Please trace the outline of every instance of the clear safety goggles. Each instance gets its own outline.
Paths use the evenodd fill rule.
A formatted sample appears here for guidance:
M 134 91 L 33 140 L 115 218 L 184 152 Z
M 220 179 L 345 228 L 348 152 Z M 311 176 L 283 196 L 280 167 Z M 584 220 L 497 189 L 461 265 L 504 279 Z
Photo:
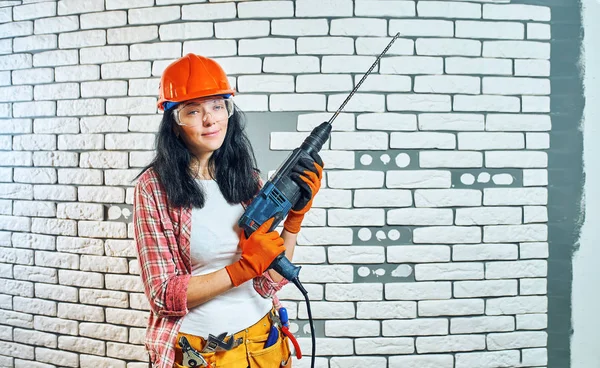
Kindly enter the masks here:
M 179 104 L 173 110 L 174 117 L 177 124 L 181 126 L 194 126 L 202 124 L 209 117 L 216 121 L 227 119 L 233 115 L 234 109 L 234 104 L 232 98 L 220 98 L 210 98 L 199 100 L 195 100 Z

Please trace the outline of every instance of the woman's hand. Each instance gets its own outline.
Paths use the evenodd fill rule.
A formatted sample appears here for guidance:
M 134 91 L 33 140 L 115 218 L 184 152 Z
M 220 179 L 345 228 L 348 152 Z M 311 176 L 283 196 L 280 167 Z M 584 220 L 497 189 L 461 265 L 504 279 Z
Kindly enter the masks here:
M 289 213 L 284 223 L 284 229 L 294 234 L 299 232 L 305 214 L 309 211 L 312 206 L 313 200 L 320 188 L 323 172 L 324 163 L 316 151 L 311 154 L 312 159 L 303 158 L 299 160 L 295 167 L 293 168 L 291 178 L 301 187 L 301 197 Z
M 228 273 L 234 286 L 238 286 L 247 281 L 263 274 L 277 256 L 285 251 L 284 241 L 277 231 L 267 232 L 275 219 L 271 218 L 263 224 L 247 238 L 242 230 L 240 245 L 242 252 L 242 256 L 240 260 L 226 267 Z

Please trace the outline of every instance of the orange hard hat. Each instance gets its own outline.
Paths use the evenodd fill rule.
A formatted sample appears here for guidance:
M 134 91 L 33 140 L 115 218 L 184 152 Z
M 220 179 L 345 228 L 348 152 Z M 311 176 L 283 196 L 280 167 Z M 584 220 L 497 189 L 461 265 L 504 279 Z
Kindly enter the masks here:
M 225 72 L 217 62 L 209 58 L 190 53 L 169 64 L 162 75 L 159 87 L 159 97 L 157 105 L 160 111 L 164 110 L 180 102 L 197 98 L 216 95 L 234 95 L 234 91 L 230 85 Z

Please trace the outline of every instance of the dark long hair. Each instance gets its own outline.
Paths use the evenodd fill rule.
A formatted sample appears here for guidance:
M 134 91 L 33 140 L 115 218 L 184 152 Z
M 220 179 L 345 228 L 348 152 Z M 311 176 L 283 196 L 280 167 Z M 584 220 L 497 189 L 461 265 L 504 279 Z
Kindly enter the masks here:
M 244 130 L 245 126 L 245 115 L 236 105 L 233 114 L 229 119 L 227 130 L 222 146 L 211 155 L 208 163 L 209 171 L 213 176 L 227 202 L 231 204 L 236 204 L 249 200 L 259 191 L 259 171 L 256 164 L 256 159 L 250 142 Z M 156 155 L 152 162 L 142 170 L 138 177 L 149 168 L 153 168 L 157 173 L 161 183 L 165 189 L 170 205 L 177 207 L 185 206 L 203 208 L 205 203 L 205 194 L 194 178 L 195 174 L 190 171 L 190 163 L 193 157 L 181 138 L 175 135 L 173 128 L 176 123 L 172 111 L 166 111 L 163 116 L 156 139 Z

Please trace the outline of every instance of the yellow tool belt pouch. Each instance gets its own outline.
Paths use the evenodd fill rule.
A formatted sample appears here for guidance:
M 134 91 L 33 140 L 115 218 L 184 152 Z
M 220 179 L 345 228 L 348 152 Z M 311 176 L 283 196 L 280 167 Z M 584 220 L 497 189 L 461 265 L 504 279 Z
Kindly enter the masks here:
M 177 337 L 175 363 L 174 368 L 198 367 L 223 368 L 241 368 L 245 367 L 254 368 L 275 368 L 286 365 L 290 359 L 291 353 L 288 343 L 288 338 L 279 331 L 279 336 L 276 342 L 265 349 L 265 344 L 271 328 L 271 320 L 270 315 L 275 311 L 271 311 L 264 316 L 261 320 L 246 329 L 233 334 L 233 338 L 237 345 L 229 350 L 222 351 L 218 350 L 207 353 L 200 353 L 207 364 L 191 365 L 184 361 L 184 356 L 180 341 L 181 337 L 185 337 L 192 349 L 201 352 L 204 348 L 207 342 L 205 338 L 183 333 L 179 333 Z

